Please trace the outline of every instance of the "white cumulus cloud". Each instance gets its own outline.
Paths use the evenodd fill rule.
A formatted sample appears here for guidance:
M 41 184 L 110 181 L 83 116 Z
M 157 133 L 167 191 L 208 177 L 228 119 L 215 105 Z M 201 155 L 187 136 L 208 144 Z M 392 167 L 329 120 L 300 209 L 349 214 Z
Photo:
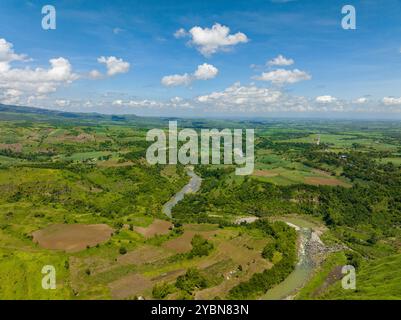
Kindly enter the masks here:
M 205 63 L 198 66 L 194 73 L 190 74 L 186 73 L 181 75 L 179 74 L 170 75 L 162 77 L 161 83 L 165 86 L 171 87 L 174 86 L 182 86 L 180 85 L 186 86 L 190 84 L 196 80 L 207 80 L 212 79 L 216 77 L 218 73 L 218 69 L 214 66 L 210 64 Z
M 174 37 L 177 38 L 177 39 L 186 37 L 188 35 L 187 31 L 183 28 L 178 29 L 174 34 Z
M 370 100 L 366 97 L 361 97 L 359 98 L 355 100 L 354 99 L 354 103 L 359 104 L 364 104 L 368 102 Z
M 198 67 L 194 74 L 194 77 L 199 80 L 206 80 L 211 79 L 217 76 L 218 72 L 218 69 L 212 65 L 206 63 L 202 63 L 204 64 L 198 66 Z
M 13 61 L 24 61 L 28 59 L 26 55 L 22 54 L 17 54 L 15 53 L 13 48 L 13 44 L 6 41 L 5 39 L 1 38 L 0 41 L 0 72 L 8 70 L 10 68 L 10 64 L 9 63 Z
M 90 79 L 99 79 L 103 78 L 103 76 L 101 72 L 97 70 L 93 70 L 91 71 L 90 71 L 88 75 Z
M 187 36 L 191 37 L 190 44 L 194 45 L 201 54 L 208 57 L 215 53 L 219 51 L 224 51 L 228 50 L 232 47 L 240 43 L 245 43 L 249 41 L 248 37 L 244 33 L 238 32 L 234 34 L 230 34 L 230 28 L 219 23 L 215 23 L 211 28 L 204 28 L 197 26 L 191 28 L 188 32 L 183 29 L 176 30 L 175 37 L 179 38 Z
M 337 99 L 335 97 L 328 95 L 322 95 L 324 96 L 320 96 L 316 97 L 315 101 L 319 103 L 331 103 L 336 101 Z
M 167 101 L 160 101 L 144 99 L 142 100 L 126 100 L 118 99 L 113 101 L 112 104 L 113 106 L 121 108 L 126 107 L 135 109 L 150 110 L 154 110 L 161 111 L 159 110 L 179 109 L 183 110 L 192 109 L 193 107 L 189 102 L 179 97 L 175 97 Z
M 97 61 L 100 63 L 105 64 L 107 68 L 107 75 L 111 76 L 122 73 L 126 73 L 129 71 L 130 67 L 130 63 L 123 61 L 123 59 L 112 56 L 106 57 L 103 56 L 99 57 Z
M 192 80 L 191 76 L 187 73 L 181 75 L 178 74 L 165 76 L 162 78 L 161 83 L 165 86 L 171 87 L 172 86 L 189 85 L 192 81 Z
M 269 112 L 276 111 L 283 108 L 294 108 L 299 103 L 294 100 L 287 100 L 282 92 L 279 90 L 268 88 L 263 88 L 252 85 L 242 85 L 238 82 L 222 91 L 213 92 L 207 95 L 198 96 L 196 100 L 206 111 L 213 112 L 239 112 L 243 113 L 254 112 Z
M 282 55 L 278 55 L 277 57 L 267 62 L 267 65 L 272 66 L 289 66 L 295 63 L 293 59 L 288 59 L 286 58 Z
M 27 104 L 31 101 L 43 99 L 48 94 L 56 91 L 58 87 L 73 82 L 79 78 L 78 74 L 73 73 L 71 65 L 69 61 L 62 57 L 51 59 L 49 61 L 50 66 L 47 68 L 29 68 L 31 67 L 16 68 L 11 64 L 15 61 L 22 61 L 27 62 L 31 60 L 25 55 L 15 53 L 12 44 L 8 42 L 4 39 L 0 39 L 0 100 L 2 103 L 19 104 Z
M 58 106 L 62 108 L 69 106 L 71 102 L 70 100 L 62 99 L 57 99 L 56 101 L 55 99 L 55 104 Z
M 393 97 L 384 97 L 382 100 L 383 104 L 389 106 L 397 105 L 401 105 L 401 97 L 397 98 Z
M 284 84 L 288 83 L 290 84 L 306 80 L 310 80 L 311 76 L 307 73 L 303 71 L 297 69 L 291 70 L 282 69 L 278 69 L 273 71 L 268 72 L 264 72 L 259 76 L 253 78 L 260 81 L 269 81 L 275 84 Z

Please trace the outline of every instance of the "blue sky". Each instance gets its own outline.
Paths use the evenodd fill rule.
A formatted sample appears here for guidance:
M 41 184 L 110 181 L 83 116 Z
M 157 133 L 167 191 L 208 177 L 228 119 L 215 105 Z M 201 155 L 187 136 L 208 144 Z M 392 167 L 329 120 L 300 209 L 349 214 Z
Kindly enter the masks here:
M 215 1 L 77 1 L 38 1 L 2 0 L 0 4 L 0 91 L 0 102 L 84 112 L 129 113 L 148 115 L 216 116 L 228 115 L 239 116 L 312 115 L 383 116 L 400 117 L 401 111 L 401 0 L 373 1 L 369 0 L 344 2 L 332 0 L 315 1 L 311 0 Z M 342 15 L 341 10 L 344 4 L 352 4 L 356 10 L 356 30 L 344 30 L 341 26 Z M 42 6 L 52 4 L 56 9 L 57 26 L 55 30 L 42 30 Z M 50 59 L 59 59 L 51 65 Z M 269 63 L 277 57 L 283 58 Z

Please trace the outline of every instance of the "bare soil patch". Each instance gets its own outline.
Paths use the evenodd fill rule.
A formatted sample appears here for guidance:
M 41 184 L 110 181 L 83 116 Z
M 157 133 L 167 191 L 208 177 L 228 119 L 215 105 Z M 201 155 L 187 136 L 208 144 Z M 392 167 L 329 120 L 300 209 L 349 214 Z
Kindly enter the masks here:
M 224 298 L 233 287 L 243 281 L 247 281 L 255 273 L 264 271 L 272 266 L 270 262 L 262 258 L 261 251 L 264 246 L 267 242 L 264 240 L 253 240 L 245 236 L 243 236 L 221 243 L 217 249 L 218 251 L 215 259 L 221 262 L 225 261 L 223 269 L 214 271 L 214 273 L 220 274 L 224 278 L 223 282 L 216 286 L 202 290 L 197 292 L 195 298 L 198 299 L 213 299 L 216 297 Z M 206 267 L 205 272 L 213 267 L 213 265 Z M 241 265 L 242 271 L 239 271 L 238 266 Z
M 318 174 L 326 176 L 329 176 L 327 177 L 331 176 L 331 173 L 320 169 L 315 169 L 317 168 L 313 169 L 312 168 L 312 172 Z
M 262 258 L 261 254 L 262 248 L 266 245 L 268 241 L 264 240 L 253 240 L 250 238 L 243 236 L 244 237 L 232 239 L 228 241 L 222 242 L 218 248 L 221 255 L 232 259 L 235 263 L 243 265 L 250 265 L 253 263 L 260 263 L 266 267 L 269 266 L 268 261 Z
M 255 170 L 253 174 L 254 176 L 267 177 L 273 177 L 278 176 L 278 173 L 274 172 L 270 170 Z
M 156 235 L 163 235 L 169 233 L 171 226 L 172 228 L 172 223 L 168 221 L 156 219 L 157 220 L 154 220 L 152 224 L 147 227 L 134 227 L 134 230 L 142 235 L 146 238 L 150 238 Z
M 258 220 L 259 218 L 260 217 L 256 217 L 252 216 L 253 217 L 247 217 L 237 218 L 234 223 L 236 224 L 247 223 L 252 223 Z
M 132 166 L 133 164 L 134 163 L 130 161 L 124 162 L 118 162 L 118 160 L 113 159 L 111 160 L 101 161 L 97 162 L 97 166 L 102 167 L 123 167 Z
M 122 299 L 135 296 L 143 292 L 144 291 L 153 287 L 153 284 L 151 280 L 139 274 L 133 274 L 126 276 L 115 281 L 110 283 L 109 286 L 111 292 L 112 298 L 117 299 Z
M 342 271 L 342 266 L 337 266 L 332 269 L 332 270 L 328 275 L 323 284 L 313 292 L 312 297 L 317 297 L 325 292 L 327 288 L 328 288 L 333 284 L 338 281 L 342 279 L 343 276 Z
M 306 184 L 317 185 L 338 186 L 348 186 L 348 184 L 344 182 L 334 178 L 313 177 L 312 177 L 308 177 L 304 179 Z
M 125 264 L 129 264 L 142 265 L 148 263 L 153 263 L 157 261 L 168 257 L 173 254 L 159 247 L 149 245 L 145 245 L 141 247 L 122 256 L 118 257 L 118 262 Z
M 9 150 L 13 152 L 20 153 L 22 150 L 22 144 L 18 143 L 12 144 L 7 144 L 1 143 L 0 146 L 0 150 Z
M 79 142 L 94 141 L 95 139 L 96 138 L 92 135 L 84 133 L 82 133 L 78 135 L 74 140 L 74 141 Z
M 176 269 L 178 270 L 173 270 L 162 274 L 156 277 L 152 278 L 152 281 L 159 282 L 167 282 L 175 280 L 177 277 L 186 273 L 186 269 Z
M 72 142 L 79 143 L 92 142 L 96 140 L 94 136 L 90 134 L 84 133 L 80 133 L 77 135 L 69 134 L 71 133 L 68 132 L 55 136 L 48 137 L 50 141 L 61 142 Z
M 113 232 L 112 228 L 105 224 L 94 224 L 90 225 L 80 224 L 55 224 L 46 228 L 33 232 L 33 241 L 37 243 L 43 248 L 57 250 L 63 250 L 69 252 L 75 252 L 83 250 L 88 246 L 94 246 L 97 244 L 107 241 L 111 236 Z
M 192 248 L 191 242 L 193 237 L 197 234 L 198 234 L 205 238 L 205 239 L 209 239 L 214 236 L 218 232 L 216 231 L 204 231 L 186 230 L 183 235 L 182 235 L 177 238 L 168 241 L 163 244 L 163 247 L 167 249 L 172 250 L 178 253 L 184 253 L 190 251 Z

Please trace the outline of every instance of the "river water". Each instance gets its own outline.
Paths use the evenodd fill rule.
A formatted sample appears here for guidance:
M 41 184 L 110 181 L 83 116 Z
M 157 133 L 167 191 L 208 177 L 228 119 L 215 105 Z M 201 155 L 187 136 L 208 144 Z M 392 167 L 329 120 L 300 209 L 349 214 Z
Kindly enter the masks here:
M 293 272 L 282 282 L 273 288 L 267 291 L 261 298 L 263 300 L 276 300 L 291 299 L 294 294 L 305 285 L 310 278 L 316 266 L 310 251 L 312 241 L 314 241 L 312 235 L 313 231 L 309 228 L 298 228 L 299 237 L 298 262 Z
M 172 216 L 172 208 L 180 201 L 184 198 L 185 194 L 198 192 L 197 191 L 200 189 L 202 181 L 201 177 L 200 177 L 194 172 L 192 167 L 187 167 L 189 168 L 186 168 L 188 176 L 190 176 L 190 181 L 166 203 L 164 205 L 162 210 L 164 214 L 166 214 L 170 219 Z
M 301 226 L 286 221 L 287 224 L 296 229 L 299 235 L 298 256 L 298 262 L 293 272 L 282 282 L 273 288 L 267 291 L 260 299 L 265 300 L 275 300 L 290 299 L 301 288 L 302 288 L 311 276 L 316 266 L 313 257 L 312 248 L 316 241 L 321 243 L 319 238 L 311 227 Z M 193 171 L 193 167 L 186 167 L 187 173 L 191 180 L 163 206 L 163 213 L 167 215 L 170 219 L 172 216 L 172 209 L 177 203 L 183 199 L 186 194 L 196 192 L 201 188 L 202 179 Z

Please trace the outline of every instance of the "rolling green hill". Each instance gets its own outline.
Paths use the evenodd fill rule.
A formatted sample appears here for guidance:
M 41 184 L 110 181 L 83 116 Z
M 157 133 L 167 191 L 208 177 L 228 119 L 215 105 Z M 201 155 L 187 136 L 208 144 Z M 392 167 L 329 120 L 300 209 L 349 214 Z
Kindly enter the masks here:
M 385 300 L 383 299 L 400 299 L 401 295 L 401 254 L 366 262 L 357 273 L 356 280 L 356 290 L 346 290 L 342 289 L 341 284 L 338 282 L 324 294 L 319 298 L 324 299 L 360 300 L 373 299 Z
M 401 299 L 401 251 L 401 122 L 361 121 L 285 120 L 271 119 L 245 120 L 154 118 L 131 115 L 110 115 L 75 113 L 15 106 L 0 105 L 0 298 L 11 299 L 77 299 L 153 297 L 152 289 L 156 283 L 164 298 L 203 298 L 256 297 L 276 285 L 291 272 L 294 262 L 288 263 L 284 253 L 295 250 L 295 237 L 281 238 L 266 226 L 266 230 L 236 224 L 239 218 L 279 219 L 291 215 L 319 222 L 324 233 L 321 238 L 327 246 L 335 244 L 343 248 L 328 257 L 298 297 L 308 299 Z M 255 172 L 248 176 L 236 176 L 233 165 L 196 165 L 194 170 L 203 179 L 200 191 L 188 195 L 173 208 L 171 219 L 163 214 L 162 206 L 188 182 L 184 165 L 151 165 L 144 159 L 149 143 L 145 138 L 149 128 L 166 128 L 169 120 L 177 120 L 180 127 L 198 129 L 205 128 L 255 128 Z M 338 281 L 327 281 L 328 276 L 344 264 L 358 265 L 356 292 L 342 290 Z M 62 291 L 51 293 L 42 292 L 40 283 L 42 266 L 50 263 L 57 268 Z M 195 242 L 212 249 L 199 256 L 189 254 Z M 70 242 L 80 246 L 80 251 L 69 252 Z M 187 282 L 192 279 L 200 283 L 187 289 Z M 281 260 L 281 267 L 266 271 Z M 36 233 L 42 234 L 41 243 L 35 240 Z M 102 231 L 113 229 L 104 239 Z M 320 144 L 315 143 L 319 134 Z

